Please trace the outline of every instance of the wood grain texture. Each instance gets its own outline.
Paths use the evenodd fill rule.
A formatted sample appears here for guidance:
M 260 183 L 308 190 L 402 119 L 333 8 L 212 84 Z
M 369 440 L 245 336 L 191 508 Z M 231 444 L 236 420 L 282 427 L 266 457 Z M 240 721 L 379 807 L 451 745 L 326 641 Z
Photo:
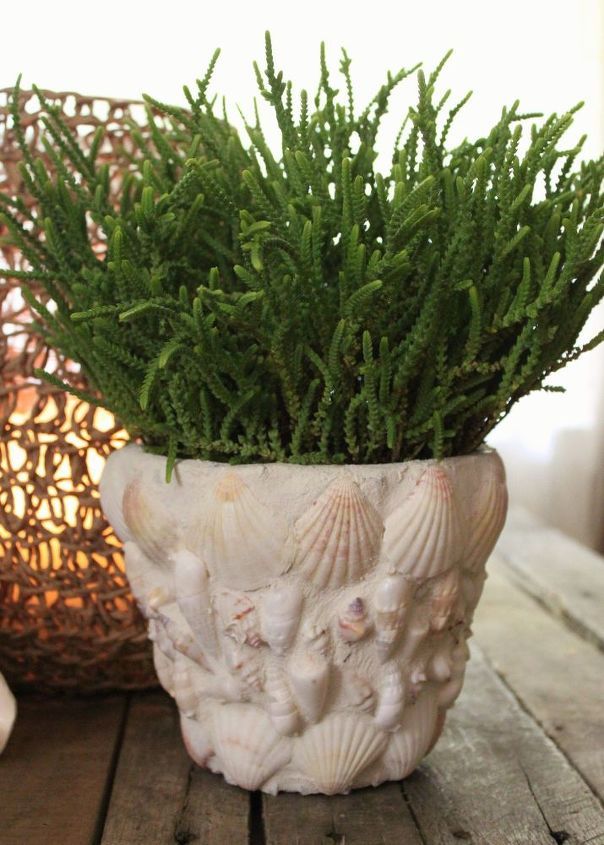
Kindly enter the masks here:
M 0 761 L 0 845 L 92 845 L 96 838 L 97 827 L 112 775 L 113 759 L 119 738 L 126 705 L 126 696 L 102 697 L 91 699 L 51 699 L 20 696 L 18 703 L 18 715 L 13 734 Z
M 408 845 L 421 845 L 422 841 L 405 801 L 399 784 L 391 783 L 377 788 L 356 790 L 345 796 L 303 796 L 285 793 L 275 796 L 263 796 L 264 829 L 266 845 L 391 845 L 397 843 Z
M 549 845 L 553 843 L 604 845 L 604 809 L 589 788 L 560 752 L 516 702 L 475 648 L 462 695 L 450 715 L 442 738 L 424 764 L 404 782 L 404 789 L 426 843 L 430 845 L 459 845 L 464 842 L 476 845 Z
M 604 558 L 553 528 L 545 527 L 524 511 L 512 511 L 497 546 L 497 552 L 507 570 L 519 587 L 534 596 L 555 614 L 561 617 L 582 636 L 604 650 Z
M 197 842 L 207 845 L 248 845 L 249 794 L 226 784 L 222 778 L 196 767 L 190 760 L 182 742 L 177 710 L 172 700 L 164 692 L 135 696 L 132 702 L 119 759 L 112 793 L 102 838 L 102 845 L 180 845 Z
M 563 625 L 503 575 L 504 567 L 495 555 L 489 563 L 490 574 L 476 614 L 474 627 L 476 639 L 489 661 L 526 708 L 561 749 L 597 794 L 604 800 L 604 654 Z

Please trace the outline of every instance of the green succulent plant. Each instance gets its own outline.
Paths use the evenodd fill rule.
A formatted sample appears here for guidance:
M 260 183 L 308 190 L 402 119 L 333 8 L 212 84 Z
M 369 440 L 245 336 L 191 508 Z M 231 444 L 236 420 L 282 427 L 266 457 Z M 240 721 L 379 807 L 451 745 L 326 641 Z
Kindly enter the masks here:
M 41 98 L 52 165 L 47 168 L 29 154 L 14 97 L 13 123 L 22 148 L 24 186 L 35 201 L 32 209 L 15 196 L 0 197 L 7 234 L 31 266 L 21 273 L 24 294 L 48 343 L 82 367 L 91 392 L 61 386 L 109 409 L 148 449 L 168 456 L 168 476 L 177 457 L 236 462 L 367 463 L 462 454 L 474 451 L 519 398 L 543 386 L 549 375 L 603 339 L 602 333 L 581 347 L 576 342 L 588 316 L 603 295 L 603 159 L 575 164 L 584 139 L 570 149 L 558 148 L 576 110 L 547 118 L 519 112 L 518 102 L 503 110 L 497 123 L 479 139 L 449 145 L 450 126 L 468 97 L 449 108 L 448 93 L 436 95 L 437 82 L 447 56 L 429 76 L 416 67 L 392 74 L 362 112 L 355 107 L 348 54 L 341 56 L 342 94 L 334 88 L 322 47 L 319 88 L 313 99 L 303 89 L 297 97 L 276 67 L 267 33 L 265 68 L 254 67 L 261 96 L 271 105 L 281 134 L 281 151 L 269 148 L 257 112 L 244 140 L 208 91 L 218 52 L 182 109 L 147 98 L 150 141 L 138 134 L 139 151 L 122 174 L 119 203 L 110 198 L 110 166 L 95 163 L 103 130 L 86 154 L 56 108 Z M 417 104 L 409 109 L 395 143 L 389 172 L 377 171 L 378 130 L 395 86 L 414 75 L 418 88 Z M 93 237 L 107 242 L 104 254 L 94 248 Z M 533 119 L 528 138 L 521 127 Z M 39 376 L 59 383 L 50 371 Z

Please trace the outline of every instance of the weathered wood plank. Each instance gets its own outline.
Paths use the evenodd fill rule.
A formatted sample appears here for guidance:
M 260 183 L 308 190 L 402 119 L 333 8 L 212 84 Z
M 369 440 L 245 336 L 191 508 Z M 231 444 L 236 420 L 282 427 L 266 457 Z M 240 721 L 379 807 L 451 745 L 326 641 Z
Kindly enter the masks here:
M 425 763 L 405 781 L 403 786 L 425 841 L 431 845 L 459 845 L 465 841 L 474 845 L 551 845 L 555 843 L 602 845 L 604 841 L 604 810 L 589 788 L 560 752 L 517 703 L 475 648 L 468 670 L 464 690 L 450 716 L 443 736 Z
M 125 695 L 90 699 L 44 698 L 21 696 L 18 703 L 19 711 L 13 734 L 0 761 L 0 845 L 91 845 L 96 839 L 97 828 L 109 785 L 126 705 Z
M 102 838 L 102 845 L 181 845 L 191 842 L 199 842 L 205 845 L 248 845 L 249 794 L 228 785 L 221 778 L 194 766 L 188 757 L 181 738 L 177 710 L 172 700 L 163 692 L 135 696 L 132 702 L 122 745 Z
M 534 517 L 523 511 L 512 511 L 497 547 L 497 552 L 507 569 L 522 589 L 530 593 L 554 612 L 562 617 L 585 638 L 604 649 L 604 558 L 558 531 L 538 523 Z
M 290 794 L 263 797 L 264 828 L 266 845 L 387 845 L 398 843 L 409 845 L 421 845 L 422 841 L 405 801 L 399 784 L 389 783 L 378 788 L 357 790 L 346 796 L 302 796 Z
M 489 564 L 490 575 L 478 608 L 474 625 L 476 640 L 498 673 L 512 689 L 524 706 L 562 750 L 596 793 L 604 800 L 604 654 L 574 633 L 508 580 L 500 560 L 495 554 Z

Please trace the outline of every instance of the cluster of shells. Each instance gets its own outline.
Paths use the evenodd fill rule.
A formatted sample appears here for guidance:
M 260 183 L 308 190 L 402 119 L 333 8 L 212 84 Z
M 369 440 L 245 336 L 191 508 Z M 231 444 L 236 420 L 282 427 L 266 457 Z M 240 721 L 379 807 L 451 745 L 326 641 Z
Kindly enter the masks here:
M 119 453 L 111 458 L 101 488 L 104 506 L 125 543 L 127 572 L 134 595 L 147 619 L 159 679 L 179 707 L 184 740 L 193 759 L 249 790 L 338 793 L 408 775 L 437 740 L 446 712 L 462 689 L 473 612 L 485 581 L 485 564 L 505 520 L 507 497 L 502 466 L 494 453 L 441 462 L 413 462 L 413 481 L 402 484 L 407 465 L 384 469 L 388 482 L 375 471 L 365 478 L 360 468 L 331 468 L 331 479 L 321 473 L 304 495 L 281 490 L 282 508 L 267 502 L 241 470 L 210 463 L 198 504 L 192 491 L 179 519 L 166 503 L 170 487 L 160 495 L 142 472 L 119 472 Z M 462 460 L 474 460 L 469 493 L 449 466 Z M 159 460 L 137 452 L 145 461 Z

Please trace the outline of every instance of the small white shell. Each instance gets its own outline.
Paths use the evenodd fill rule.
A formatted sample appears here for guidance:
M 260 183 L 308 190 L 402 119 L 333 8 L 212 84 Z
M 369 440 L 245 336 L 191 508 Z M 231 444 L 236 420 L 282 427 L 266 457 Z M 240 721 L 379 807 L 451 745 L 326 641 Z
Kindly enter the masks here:
M 289 663 L 288 672 L 292 690 L 300 711 L 309 722 L 315 722 L 320 718 L 325 702 L 329 682 L 330 666 L 326 659 L 317 653 L 297 654 Z
M 475 500 L 474 506 L 468 520 L 469 537 L 463 560 L 463 567 L 471 572 L 476 573 L 484 566 L 494 547 L 505 522 L 508 502 L 508 496 L 503 468 L 499 475 L 491 474 L 480 488 Z
M 205 652 L 213 656 L 217 656 L 217 645 L 210 597 L 208 573 L 204 564 L 195 554 L 185 549 L 180 549 L 173 555 L 174 565 L 174 587 L 177 603 L 181 612 L 189 625 L 197 641 Z
M 367 766 L 371 764 L 383 750 L 387 741 L 387 735 L 375 727 L 371 717 L 361 714 L 340 712 L 332 714 L 318 724 L 307 729 L 297 743 L 294 755 L 294 761 L 303 773 L 313 781 L 320 792 L 330 795 L 349 791 L 355 784 L 355 780 Z
M 399 723 L 402 715 L 405 702 L 405 692 L 400 670 L 396 667 L 387 672 L 380 687 L 378 703 L 375 715 L 375 721 L 378 726 L 385 730 L 393 730 Z
M 379 583 L 374 597 L 375 619 L 375 637 L 376 647 L 380 660 L 384 661 L 391 655 L 406 625 L 409 606 L 416 588 L 415 584 L 398 573 L 387 577 Z
M 259 631 L 259 621 L 255 606 L 251 599 L 246 594 L 223 588 L 218 591 L 215 599 L 218 613 L 226 635 L 232 638 L 239 645 L 247 644 L 255 648 L 261 647 L 263 641 Z
M 437 464 L 425 470 L 409 498 L 388 517 L 385 524 L 384 546 L 385 554 L 396 569 L 410 578 L 421 580 L 433 577 L 443 572 L 460 559 L 463 551 L 463 534 L 461 517 L 454 490 L 446 471 Z
M 273 651 L 279 654 L 284 654 L 291 645 L 299 625 L 303 599 L 300 587 L 295 582 L 274 587 L 263 594 L 262 611 L 262 635 Z
M 400 729 L 390 735 L 388 743 L 383 760 L 384 766 L 388 773 L 389 779 L 400 780 L 412 772 L 429 749 L 437 726 L 438 711 L 435 698 L 431 691 L 427 691 L 418 698 L 416 702 L 407 706 Z
M 161 611 L 157 611 L 155 615 L 156 627 L 156 632 L 162 629 L 176 651 L 187 657 L 194 662 L 207 669 L 207 660 L 202 650 L 191 634 L 180 625 L 171 617 Z
M 302 630 L 302 637 L 304 641 L 304 645 L 305 649 L 324 655 L 329 651 L 330 643 L 330 637 L 327 628 L 316 622 L 308 620 L 304 624 Z
M 433 588 L 431 606 L 431 627 L 433 631 L 439 632 L 444 630 L 450 622 L 454 622 L 457 620 L 451 618 L 457 602 L 460 590 L 460 576 L 458 567 L 453 567 L 436 581 Z
M 124 493 L 122 505 L 123 518 L 129 533 L 147 557 L 160 566 L 166 566 L 170 552 L 176 544 L 176 531 L 173 522 L 166 517 L 168 512 L 161 500 L 148 494 L 143 477 L 138 477 L 127 485 Z M 166 496 L 170 495 L 167 486 Z
M 287 764 L 291 755 L 291 743 L 279 735 L 272 725 L 270 719 L 260 709 L 247 705 L 233 703 L 216 707 L 213 714 L 211 744 L 217 756 L 210 761 L 212 769 L 221 771 L 227 781 L 252 791 L 259 789 L 276 771 Z
M 346 607 L 340 615 L 338 619 L 338 627 L 340 636 L 345 642 L 352 643 L 357 642 L 363 638 L 368 632 L 371 626 L 369 619 L 367 617 L 367 610 L 364 601 L 360 596 L 351 601 Z
M 203 550 L 203 556 L 211 575 L 218 583 L 235 589 L 252 590 L 265 586 L 275 577 L 281 574 L 289 565 L 286 552 L 287 524 L 282 518 L 274 514 L 254 496 L 248 487 L 236 472 L 228 472 L 216 486 L 202 522 L 199 539 L 199 548 Z
M 320 588 L 335 588 L 358 581 L 374 564 L 378 556 L 384 524 L 373 506 L 362 493 L 357 483 L 348 477 L 342 477 L 331 484 L 306 512 L 296 522 L 295 533 L 298 544 L 296 563 L 299 572 Z
M 268 666 L 266 674 L 265 690 L 268 698 L 268 704 L 267 708 L 273 724 L 278 733 L 282 735 L 292 735 L 298 732 L 300 725 L 300 716 L 292 695 L 288 682 L 283 671 L 275 666 Z

